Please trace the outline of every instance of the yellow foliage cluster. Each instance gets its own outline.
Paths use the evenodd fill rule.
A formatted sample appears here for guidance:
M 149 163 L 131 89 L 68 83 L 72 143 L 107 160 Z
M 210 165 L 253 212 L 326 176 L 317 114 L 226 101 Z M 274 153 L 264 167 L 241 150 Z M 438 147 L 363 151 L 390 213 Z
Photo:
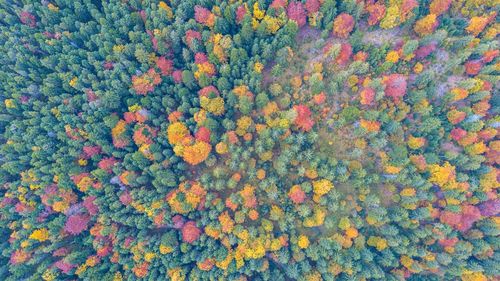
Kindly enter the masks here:
M 486 281 L 488 280 L 486 276 L 480 272 L 474 272 L 466 270 L 461 276 L 461 280 L 464 281 Z
M 449 162 L 444 162 L 446 163 L 442 166 L 435 164 L 430 165 L 429 164 L 428 169 L 431 175 L 430 176 L 429 181 L 436 184 L 441 187 L 446 187 L 451 186 L 450 183 L 454 183 L 455 181 L 455 167 L 450 164 Z
M 424 67 L 422 63 L 418 62 L 414 65 L 413 70 L 416 74 L 418 74 L 422 72 Z
M 297 244 L 301 249 L 306 249 L 309 245 L 310 243 L 308 237 L 304 235 L 301 235 L 298 237 Z
M 484 29 L 491 20 L 491 16 L 475 16 L 470 19 L 469 24 L 465 30 L 475 36 L 479 35 Z
M 226 154 L 228 152 L 228 148 L 227 144 L 223 142 L 219 142 L 219 144 L 218 142 L 215 148 L 217 153 L 220 154 Z
M 169 280 L 176 281 L 183 281 L 187 278 L 184 276 L 186 276 L 181 267 L 175 267 L 177 268 L 168 269 L 167 274 L 169 278 Z
M 173 211 L 179 213 L 184 214 L 189 212 L 196 208 L 200 203 L 207 193 L 200 183 L 196 182 L 182 182 L 179 186 L 179 188 L 173 192 L 173 194 L 169 197 L 167 201 Z M 184 201 L 179 201 L 179 194 L 183 193 Z
M 116 127 L 112 128 L 112 136 L 115 137 L 119 136 L 125 132 L 126 128 L 126 122 L 124 120 L 120 120 L 115 126 Z
M 313 186 L 314 198 L 312 198 L 316 201 L 318 201 L 321 197 L 322 196 L 328 193 L 334 186 L 332 182 L 326 179 L 323 179 L 319 180 L 313 181 Z
M 12 99 L 6 99 L 4 102 L 5 106 L 8 108 L 14 108 L 15 106 L 14 100 Z
M 253 123 L 253 121 L 251 117 L 247 116 L 241 116 L 237 121 L 237 126 L 236 133 L 241 136 L 243 136 L 247 131 Z
M 226 50 L 232 47 L 232 40 L 230 36 L 222 36 L 222 34 L 218 33 L 214 34 L 211 38 L 212 43 L 213 41 L 213 54 L 218 58 L 220 62 L 226 62 L 227 59 Z
M 386 56 L 385 60 L 388 62 L 394 63 L 398 62 L 399 58 L 399 55 L 397 51 L 391 50 L 391 52 L 390 50 Z
M 400 12 L 399 7 L 396 5 L 392 5 L 388 8 L 387 9 L 386 14 L 384 18 L 382 19 L 380 23 L 380 27 L 387 29 L 393 28 L 399 25 L 398 19 Z
M 211 113 L 217 116 L 219 116 L 223 114 L 225 109 L 224 106 L 224 98 L 220 97 L 211 98 L 203 96 L 201 97 L 200 98 L 200 104 L 202 108 Z
M 403 188 L 405 189 L 401 190 L 400 195 L 403 196 L 407 197 L 411 197 L 416 195 L 416 192 L 414 188 Z
M 417 149 L 421 147 L 425 144 L 426 140 L 424 139 L 426 138 L 420 137 L 409 136 L 408 141 L 408 146 L 412 149 Z
M 284 21 L 282 18 L 278 18 L 267 15 L 266 15 L 262 21 L 262 23 L 265 23 L 266 25 L 266 30 L 272 34 L 275 34 L 283 25 Z
M 184 138 L 188 135 L 189 135 L 189 131 L 185 124 L 180 122 L 176 122 L 171 124 L 170 124 L 168 128 L 167 129 L 167 136 L 170 144 L 175 145 L 177 145 L 181 143 Z
M 247 259 L 258 259 L 264 257 L 266 252 L 266 249 L 261 239 L 258 239 L 252 243 L 251 247 L 247 247 L 245 253 L 244 252 L 246 260 Z
M 194 72 L 194 76 L 197 80 L 198 79 L 204 74 L 209 75 L 207 76 L 212 76 L 214 75 L 216 70 L 214 65 L 207 61 L 207 62 L 202 63 L 200 64 L 196 64 L 197 68 L 198 69 Z
M 315 227 L 323 225 L 325 217 L 326 217 L 326 213 L 324 210 L 317 208 L 319 209 L 315 209 L 314 212 L 313 216 L 305 218 L 303 224 L 306 227 Z
M 173 12 L 171 8 L 164 1 L 160 1 L 160 3 L 158 5 L 159 9 L 164 10 L 166 13 L 168 19 L 172 19 L 173 17 Z
M 349 228 L 345 230 L 345 234 L 347 238 L 351 239 L 356 238 L 359 234 L 357 229 L 353 227 L 349 227 Z
M 261 73 L 264 67 L 264 65 L 262 63 L 258 62 L 257 61 L 254 65 L 254 71 L 257 73 Z
M 497 180 L 497 171 L 495 168 L 491 168 L 490 172 L 487 173 L 481 176 L 480 181 L 480 185 L 483 191 L 488 192 L 494 189 L 500 188 L 500 184 Z
M 388 245 L 386 240 L 384 238 L 377 236 L 370 236 L 367 241 L 367 244 L 370 246 L 374 247 L 379 251 L 381 251 L 387 248 Z
M 380 129 L 381 124 L 377 121 L 373 121 L 361 119 L 360 122 L 360 126 L 369 132 L 378 132 Z
M 410 269 L 414 262 L 412 258 L 406 255 L 402 255 L 404 256 L 401 256 L 400 261 L 403 266 L 409 269 Z
M 486 152 L 488 148 L 487 147 L 484 143 L 485 142 L 478 142 L 466 147 L 465 150 L 468 154 L 473 155 L 478 155 L 482 154 Z
M 28 237 L 31 239 L 36 240 L 40 242 L 43 242 L 49 239 L 49 234 L 47 229 L 45 228 L 41 228 L 43 229 L 38 229 L 32 232 L 32 234 Z
M 221 224 L 222 230 L 224 233 L 231 233 L 235 224 L 231 217 L 227 211 L 225 211 L 225 212 L 220 215 L 219 215 L 218 219 L 220 224 Z
M 414 28 L 415 32 L 421 36 L 429 35 L 430 34 L 434 32 L 434 28 L 436 27 L 437 23 L 437 16 L 434 14 L 429 14 L 416 22 Z
M 259 7 L 259 3 L 257 2 L 255 2 L 253 6 L 253 17 L 258 20 L 260 20 L 264 18 L 265 14 L 265 10 L 261 10 Z
M 73 77 L 69 82 L 69 84 L 71 87 L 75 87 L 75 86 L 77 83 L 78 79 L 77 77 Z
M 161 254 L 165 255 L 166 254 L 172 253 L 175 250 L 172 247 L 161 244 L 159 248 Z

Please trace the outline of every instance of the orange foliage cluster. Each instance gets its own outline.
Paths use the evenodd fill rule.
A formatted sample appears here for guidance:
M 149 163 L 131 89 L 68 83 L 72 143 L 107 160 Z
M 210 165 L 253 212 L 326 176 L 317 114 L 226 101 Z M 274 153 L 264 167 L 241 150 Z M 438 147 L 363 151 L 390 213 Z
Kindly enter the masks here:
M 202 207 L 204 203 L 205 197 L 207 193 L 200 183 L 196 182 L 182 182 L 177 189 L 171 192 L 167 195 L 166 200 L 174 212 L 182 214 L 185 214 L 198 208 Z
M 366 6 L 366 10 L 367 10 L 369 14 L 368 23 L 370 26 L 377 24 L 384 17 L 386 9 L 385 5 L 379 2 L 372 4 L 367 4 Z
M 335 36 L 342 38 L 347 38 L 352 30 L 354 29 L 355 22 L 353 17 L 350 15 L 346 13 L 341 13 L 335 18 L 333 26 L 333 32 Z
M 298 105 L 294 106 L 295 113 L 297 113 L 297 117 L 296 117 L 294 122 L 297 127 L 303 131 L 307 131 L 311 130 L 312 126 L 314 125 L 314 121 L 312 120 L 311 113 L 310 109 L 307 106 L 303 105 Z
M 466 30 L 470 33 L 475 36 L 479 35 L 489 23 L 495 19 L 497 14 L 496 12 L 492 12 L 489 16 L 476 16 L 471 18 L 469 22 L 469 24 L 466 28 Z
M 444 13 L 449 9 L 452 2 L 452 0 L 434 0 L 430 3 L 429 8 L 429 12 L 438 16 Z
M 204 161 L 209 155 L 212 149 L 211 145 L 203 141 L 195 141 L 194 145 L 185 146 L 183 152 L 183 160 L 192 165 L 197 165 Z
M 421 36 L 429 35 L 429 34 L 433 33 L 438 24 L 437 16 L 434 14 L 430 14 L 416 22 L 414 28 L 415 32 Z
M 144 75 L 138 76 L 134 75 L 132 78 L 132 86 L 133 88 L 138 94 L 145 95 L 148 93 L 153 91 L 155 86 L 156 86 L 161 83 L 161 78 L 160 74 L 156 72 L 157 71 L 153 68 L 152 68 L 147 71 L 149 72 L 142 74 Z

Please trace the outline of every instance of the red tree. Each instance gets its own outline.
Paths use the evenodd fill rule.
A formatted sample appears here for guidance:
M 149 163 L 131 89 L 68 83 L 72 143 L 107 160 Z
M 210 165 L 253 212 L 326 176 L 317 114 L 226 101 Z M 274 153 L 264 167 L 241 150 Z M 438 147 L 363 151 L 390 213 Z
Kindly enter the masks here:
M 305 8 L 308 12 L 310 14 L 316 13 L 320 8 L 320 4 L 319 0 L 307 0 L 305 6 Z
M 172 60 L 169 60 L 164 57 L 161 57 L 157 60 L 156 65 L 160 70 L 162 75 L 167 76 L 167 75 L 171 75 L 173 70 L 173 64 Z
M 183 241 L 188 243 L 192 243 L 198 239 L 201 234 L 200 230 L 196 225 L 194 221 L 189 221 L 183 225 L 181 232 L 182 232 L 182 237 Z
M 393 98 L 394 102 L 399 102 L 400 98 L 402 98 L 405 94 L 407 89 L 407 85 L 406 76 L 405 76 L 401 74 L 392 74 L 388 76 L 385 76 L 383 80 L 386 87 L 385 90 L 385 95 Z
M 295 21 L 299 27 L 301 27 L 305 25 L 306 21 L 306 12 L 301 2 L 293 2 L 288 5 L 287 10 L 287 15 L 289 19 Z
M 294 122 L 296 126 L 300 129 L 304 131 L 309 131 L 312 127 L 314 125 L 314 121 L 311 118 L 311 112 L 309 108 L 305 105 L 296 105 L 293 107 L 297 114 L 297 117 L 296 117 Z
M 336 58 L 336 63 L 340 65 L 344 65 L 347 64 L 352 54 L 352 48 L 350 44 L 348 43 L 343 43 L 342 42 L 340 51 Z
M 448 10 L 449 9 L 452 2 L 452 0 L 433 0 L 430 5 L 429 8 L 430 13 L 438 16 L 442 14 Z
M 201 6 L 197 5 L 196 5 L 194 9 L 195 11 L 195 19 L 198 23 L 205 24 L 206 24 L 211 14 L 211 12 L 207 9 Z
M 196 139 L 204 142 L 209 143 L 210 141 L 210 137 L 211 133 L 209 129 L 205 127 L 200 127 L 196 133 L 195 136 Z
M 76 235 L 86 230 L 88 226 L 89 219 L 89 215 L 78 214 L 76 215 L 71 215 L 67 220 L 64 227 L 64 230 L 69 233 L 73 235 Z
M 335 36 L 342 38 L 346 38 L 348 37 L 350 32 L 353 30 L 355 22 L 354 23 L 354 18 L 350 15 L 346 13 L 341 13 L 335 18 L 333 26 L 333 32 Z
M 241 5 L 237 8 L 236 13 L 236 19 L 237 23 L 240 23 L 244 18 L 247 13 L 247 10 L 245 6 L 243 5 Z
M 379 2 L 376 3 L 371 5 L 367 5 L 366 9 L 369 14 L 368 23 L 370 25 L 374 25 L 376 24 L 384 17 L 386 8 L 384 4 L 382 4 Z

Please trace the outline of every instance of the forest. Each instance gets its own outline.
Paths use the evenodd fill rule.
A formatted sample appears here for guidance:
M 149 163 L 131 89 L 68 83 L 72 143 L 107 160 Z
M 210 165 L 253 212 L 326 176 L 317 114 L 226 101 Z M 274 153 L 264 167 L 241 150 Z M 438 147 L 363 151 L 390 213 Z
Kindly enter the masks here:
M 98 280 L 103 281 L 143 280 L 320 281 L 342 280 L 487 281 L 500 280 L 500 28 L 498 0 L 49 0 L 33 1 L 1 0 L 0 5 L 0 243 L 0 281 Z

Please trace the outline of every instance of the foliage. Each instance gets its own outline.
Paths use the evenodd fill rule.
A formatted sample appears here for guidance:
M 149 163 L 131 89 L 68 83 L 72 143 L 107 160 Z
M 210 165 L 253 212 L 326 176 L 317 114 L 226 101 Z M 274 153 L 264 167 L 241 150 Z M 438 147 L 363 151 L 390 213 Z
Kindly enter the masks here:
M 294 0 L 252 1 L 87 1 L 8 1 L 0 3 L 0 234 L 5 238 L 0 245 L 0 280 L 270 280 L 496 280 L 500 274 L 498 268 L 500 200 L 498 196 L 500 153 L 498 104 L 499 81 L 498 10 L 495 1 L 405 0 L 374 1 Z

